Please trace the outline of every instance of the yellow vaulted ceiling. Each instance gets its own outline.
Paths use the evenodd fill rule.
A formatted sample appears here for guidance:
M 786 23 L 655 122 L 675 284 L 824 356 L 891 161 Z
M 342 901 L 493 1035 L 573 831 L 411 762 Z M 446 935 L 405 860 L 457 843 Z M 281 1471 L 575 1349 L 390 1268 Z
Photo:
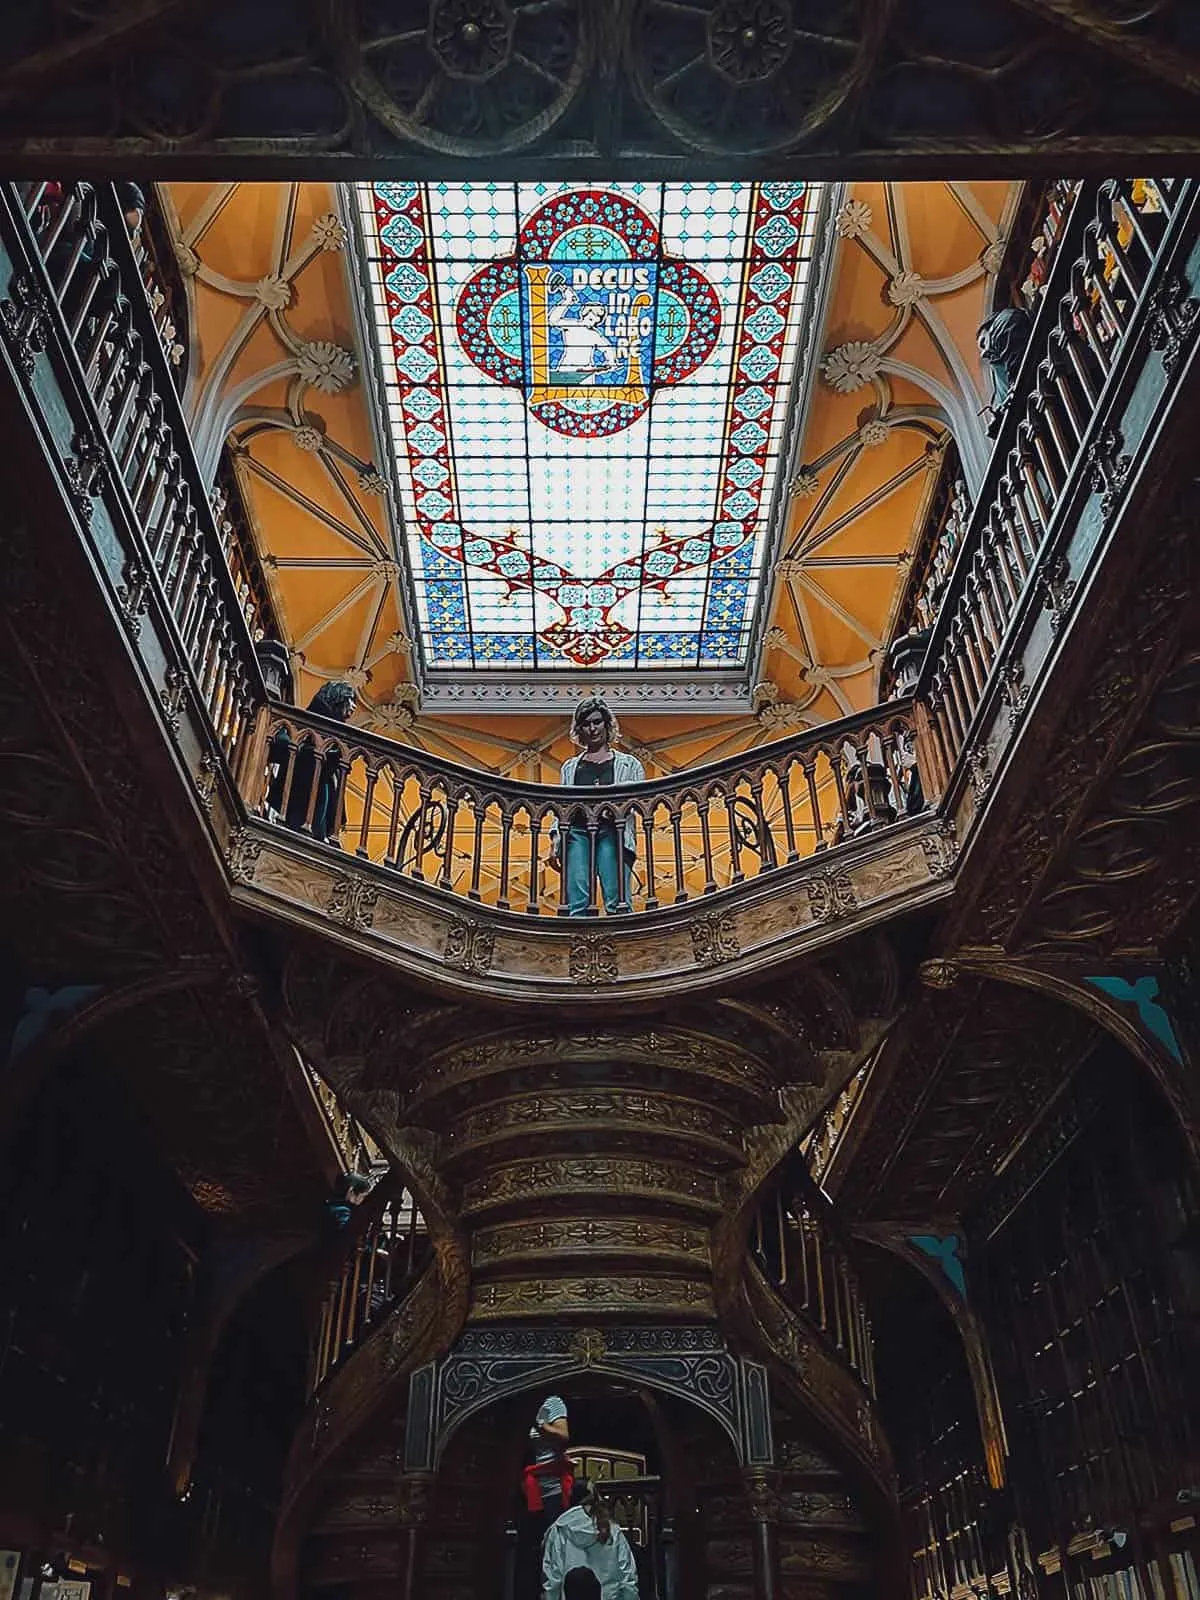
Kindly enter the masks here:
M 231 451 L 285 641 L 293 651 L 301 704 L 325 681 L 347 677 L 359 687 L 364 724 L 446 756 L 528 778 L 551 779 L 570 748 L 559 715 L 423 715 L 412 684 L 410 631 L 388 523 L 384 465 L 376 460 L 352 312 L 343 231 L 332 185 L 306 184 L 166 185 L 190 302 L 188 409 L 201 460 L 213 470 L 225 444 Z M 753 716 L 623 715 L 625 743 L 642 753 L 651 772 L 669 772 L 867 707 L 877 700 L 880 664 L 943 449 L 952 432 L 970 477 L 986 453 L 980 415 L 989 392 L 977 355 L 976 328 L 987 315 L 1016 185 L 924 183 L 851 185 L 835 206 L 833 275 L 790 496 L 781 557 L 768 581 L 768 626 Z M 580 671 L 580 694 L 603 686 Z

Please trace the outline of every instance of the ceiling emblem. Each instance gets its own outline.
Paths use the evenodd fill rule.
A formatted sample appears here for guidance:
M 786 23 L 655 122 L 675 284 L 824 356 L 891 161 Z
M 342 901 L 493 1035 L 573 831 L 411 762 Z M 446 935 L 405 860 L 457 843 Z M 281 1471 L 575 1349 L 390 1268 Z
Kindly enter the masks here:
M 820 190 L 801 183 L 551 185 L 376 182 L 357 191 L 397 477 L 398 503 L 423 659 L 434 668 L 737 668 L 747 660 L 772 511 L 787 449 L 787 415 L 805 341 Z
M 516 253 L 487 263 L 466 282 L 457 301 L 457 337 L 473 363 L 491 379 L 523 390 L 533 415 L 548 428 L 569 436 L 603 436 L 628 428 L 645 412 L 656 389 L 684 382 L 712 355 L 722 326 L 716 291 L 701 270 L 663 253 L 658 227 L 641 207 L 621 195 L 606 190 L 583 190 L 560 196 L 532 211 L 519 230 Z

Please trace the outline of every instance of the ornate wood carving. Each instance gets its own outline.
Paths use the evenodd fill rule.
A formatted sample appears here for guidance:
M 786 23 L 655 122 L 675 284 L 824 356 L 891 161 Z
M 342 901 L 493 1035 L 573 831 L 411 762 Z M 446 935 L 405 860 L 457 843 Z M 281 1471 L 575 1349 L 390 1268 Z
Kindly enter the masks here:
M 710 0 L 682 11 L 660 0 L 615 9 L 592 0 L 561 0 L 546 12 L 496 0 L 429 0 L 400 32 L 394 18 L 333 3 L 318 7 L 320 48 L 307 15 L 283 22 L 246 62 L 234 0 L 214 0 L 202 29 L 166 0 L 135 9 L 78 14 L 66 0 L 48 0 L 23 36 L 21 53 L 0 70 L 0 100 L 8 130 L 0 145 L 12 169 L 33 149 L 49 152 L 67 168 L 103 140 L 114 161 L 150 153 L 161 164 L 199 157 L 240 176 L 278 176 L 281 162 L 390 160 L 406 173 L 457 171 L 495 177 L 536 170 L 553 177 L 583 177 L 600 167 L 617 177 L 676 170 L 681 157 L 699 177 L 736 170 L 772 176 L 867 160 L 875 171 L 904 175 L 906 160 L 931 153 L 993 171 L 998 160 L 1045 162 L 1065 146 L 1078 166 L 1132 159 L 1144 139 L 1176 161 L 1195 155 L 1196 61 L 1188 43 L 1186 0 L 1163 0 L 1134 21 L 1073 2 L 1033 10 L 1012 0 L 983 0 L 974 31 L 957 28 L 947 0 L 931 0 L 917 26 L 878 0 L 811 15 L 789 0 Z M 977 94 L 981 39 L 988 41 L 989 94 Z M 135 50 L 139 72 L 114 73 L 114 63 Z M 1051 128 L 1041 112 L 1048 100 L 1060 108 Z M 257 82 L 274 86 L 269 102 L 255 92 Z M 1036 88 L 1030 85 L 1030 61 L 1040 66 Z

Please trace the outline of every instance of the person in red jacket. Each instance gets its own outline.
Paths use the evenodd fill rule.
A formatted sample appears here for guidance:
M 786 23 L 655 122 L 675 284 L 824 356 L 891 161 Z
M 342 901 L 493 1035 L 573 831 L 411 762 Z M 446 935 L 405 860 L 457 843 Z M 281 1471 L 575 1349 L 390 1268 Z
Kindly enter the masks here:
M 521 1520 L 518 1554 L 517 1600 L 535 1600 L 541 1593 L 542 1542 L 547 1528 L 570 1506 L 574 1478 L 573 1465 L 567 1452 L 570 1437 L 567 1407 L 561 1396 L 551 1395 L 544 1400 L 531 1427 L 521 1477 L 521 1493 L 525 1514 Z

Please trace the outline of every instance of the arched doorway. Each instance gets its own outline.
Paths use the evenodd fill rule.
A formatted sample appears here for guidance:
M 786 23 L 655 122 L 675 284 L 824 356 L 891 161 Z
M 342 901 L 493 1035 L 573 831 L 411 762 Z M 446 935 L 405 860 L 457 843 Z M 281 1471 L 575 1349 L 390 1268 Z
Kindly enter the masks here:
M 698 1507 L 718 1483 L 739 1483 L 739 1466 L 733 1440 L 708 1413 L 680 1397 L 610 1375 L 591 1372 L 560 1379 L 553 1387 L 568 1405 L 572 1457 L 583 1471 L 611 1486 L 614 1520 L 624 1528 L 634 1550 L 642 1600 L 680 1600 L 706 1592 L 705 1548 Z M 422 1565 L 429 1600 L 448 1600 L 460 1585 L 484 1600 L 540 1600 L 540 1590 L 529 1588 L 532 1570 L 521 1559 L 520 1473 L 535 1412 L 548 1389 L 546 1384 L 504 1397 L 473 1412 L 446 1442 L 438 1465 L 431 1527 Z

